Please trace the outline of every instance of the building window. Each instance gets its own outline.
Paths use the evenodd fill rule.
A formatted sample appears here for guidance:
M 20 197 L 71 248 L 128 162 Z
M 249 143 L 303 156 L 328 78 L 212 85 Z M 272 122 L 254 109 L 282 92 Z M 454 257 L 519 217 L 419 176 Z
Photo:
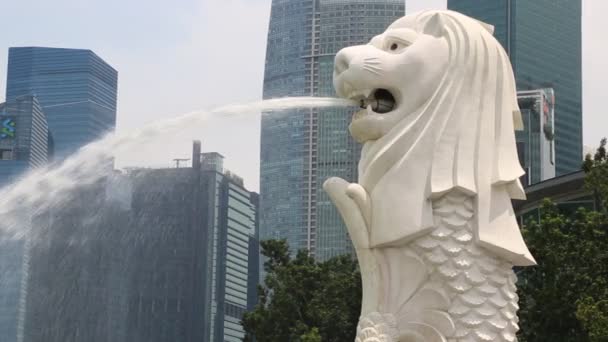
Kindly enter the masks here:
M 13 152 L 12 150 L 4 149 L 0 149 L 0 160 L 13 160 Z

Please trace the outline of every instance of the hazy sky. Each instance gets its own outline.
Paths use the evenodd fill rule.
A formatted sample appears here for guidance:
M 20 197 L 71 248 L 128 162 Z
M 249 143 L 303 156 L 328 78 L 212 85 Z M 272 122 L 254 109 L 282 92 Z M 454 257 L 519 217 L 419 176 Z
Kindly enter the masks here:
M 10 46 L 42 46 L 92 49 L 119 71 L 119 94 L 117 128 L 119 132 L 130 130 L 150 121 L 172 117 L 181 113 L 232 103 L 243 103 L 261 98 L 267 29 L 271 0 L 179 0 L 175 1 L 155 0 L 1 0 L 0 27 L 0 103 L 4 100 L 7 51 Z M 238 119 L 214 119 L 199 127 L 192 127 L 177 136 L 163 139 L 119 160 L 120 165 L 142 165 L 169 166 L 173 158 L 189 156 L 191 139 L 202 139 L 204 151 L 218 151 L 226 157 L 226 166 L 245 178 L 247 186 L 252 190 L 258 190 L 259 146 L 259 115 L 252 114 Z M 608 48 L 605 43 L 605 34 L 608 30 L 603 14 L 608 12 L 608 0 L 583 0 L 584 143 L 594 146 L 608 131 L 602 127 L 607 122 L 601 100 L 607 77 Z M 409 0 L 407 4 L 408 12 L 428 8 L 445 8 L 446 0 Z

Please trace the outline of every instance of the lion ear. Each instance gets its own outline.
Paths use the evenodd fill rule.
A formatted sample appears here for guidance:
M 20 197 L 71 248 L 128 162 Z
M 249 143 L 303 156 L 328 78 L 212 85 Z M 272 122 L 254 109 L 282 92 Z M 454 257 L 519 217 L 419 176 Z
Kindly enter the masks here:
M 445 19 L 443 13 L 435 13 L 425 24 L 423 32 L 426 34 L 432 35 L 436 37 L 442 37 L 445 31 Z

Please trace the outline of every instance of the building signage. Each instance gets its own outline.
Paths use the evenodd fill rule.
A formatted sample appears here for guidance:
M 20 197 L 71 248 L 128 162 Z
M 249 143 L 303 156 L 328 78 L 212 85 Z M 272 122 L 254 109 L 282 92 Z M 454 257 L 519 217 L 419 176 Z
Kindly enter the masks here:
M 552 88 L 543 89 L 542 98 L 543 130 L 545 134 L 546 139 L 550 141 L 554 140 L 554 117 L 555 97 L 554 92 Z
M 0 139 L 14 138 L 15 136 L 16 127 L 16 123 L 13 118 L 7 117 L 0 117 Z

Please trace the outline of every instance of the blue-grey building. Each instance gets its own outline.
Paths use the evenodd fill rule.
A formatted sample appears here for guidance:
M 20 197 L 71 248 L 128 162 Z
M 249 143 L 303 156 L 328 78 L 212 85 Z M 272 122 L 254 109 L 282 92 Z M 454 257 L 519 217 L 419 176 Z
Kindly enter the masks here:
M 29 170 L 44 166 L 47 162 L 48 150 L 48 130 L 46 118 L 35 96 L 21 96 L 0 104 L 0 188 L 9 184 Z M 8 221 L 5 217 L 0 224 L 0 334 L 2 341 L 17 342 L 23 331 L 23 319 L 25 312 L 26 292 L 23 287 L 27 280 L 29 268 L 25 240 L 11 235 L 12 229 L 22 229 L 31 224 L 29 215 L 23 213 L 21 222 Z
M 257 287 L 252 294 L 252 285 L 258 283 L 258 272 L 255 262 L 258 258 L 254 255 L 255 247 L 257 200 L 257 194 L 251 193 L 243 188 L 242 181 L 232 175 L 225 174 L 220 184 L 219 201 L 219 209 L 216 233 L 215 259 L 211 268 L 216 270 L 217 285 L 213 285 L 211 301 L 211 313 L 212 317 L 209 341 L 224 342 L 241 342 L 245 335 L 241 322 L 243 315 L 251 306 L 251 295 L 257 294 Z
M 117 86 L 117 71 L 90 50 L 37 47 L 15 47 L 9 49 L 6 91 L 6 101 L 11 101 L 22 95 L 35 95 L 45 113 L 54 144 L 54 158 L 60 160 L 115 128 L 116 118 Z
M 133 204 L 132 213 L 136 226 L 150 231 L 136 250 L 136 274 L 131 285 L 131 312 L 129 318 L 127 341 L 190 341 L 231 342 L 242 341 L 245 334 L 240 320 L 251 305 L 251 291 L 258 282 L 257 267 L 249 266 L 257 262 L 257 255 L 250 263 L 251 250 L 256 235 L 257 195 L 245 189 L 242 179 L 223 168 L 223 155 L 216 152 L 200 154 L 200 143 L 194 146 L 192 167 L 136 171 L 130 176 L 133 181 Z M 155 310 L 155 305 L 167 307 L 162 311 Z M 158 277 L 165 279 L 157 284 L 152 284 Z
M 555 92 L 555 144 L 556 174 L 560 175 L 579 170 L 582 163 L 582 99 L 581 0 L 490 0 L 448 0 L 448 8 L 470 16 L 495 26 L 495 35 L 509 54 L 514 68 L 518 90 L 530 90 L 544 88 L 553 88 Z
M 27 170 L 43 166 L 48 162 L 48 127 L 46 117 L 38 101 L 35 96 L 20 96 L 0 104 L 0 187 L 7 184 Z
M 518 92 L 518 104 L 521 112 L 524 125 L 524 129 L 520 131 L 516 131 L 516 141 L 520 163 L 526 173 L 522 178 L 522 184 L 526 186 L 553 178 L 556 174 L 555 145 L 554 108 L 555 98 L 554 93 L 552 88 L 534 90 Z
M 347 129 L 353 109 L 312 109 L 294 110 L 282 115 L 263 114 L 261 128 L 260 205 L 260 239 L 287 239 L 292 250 L 307 249 L 320 260 L 352 252 L 352 246 L 340 217 L 322 188 L 323 181 L 332 175 L 353 181 L 357 178 L 357 164 L 360 148 L 350 137 Z M 335 96 L 332 83 L 334 56 L 341 48 L 351 45 L 367 43 L 372 37 L 384 31 L 388 25 L 405 14 L 405 1 L 399 0 L 272 0 L 265 67 L 264 94 L 265 99 L 289 96 Z
M 243 339 L 242 315 L 254 305 L 256 285 L 258 281 L 257 218 L 258 195 L 245 189 L 242 179 L 223 168 L 223 157 L 218 153 L 200 153 L 200 144 L 196 143 L 192 155 L 192 167 L 157 169 L 138 169 L 114 175 L 112 179 L 78 189 L 78 196 L 64 203 L 60 203 L 48 213 L 52 220 L 49 227 L 38 234 L 42 240 L 30 253 L 30 277 L 25 324 L 24 342 L 64 342 L 68 341 L 107 342 L 156 342 L 179 341 L 235 342 Z
M 19 325 L 20 337 L 16 342 L 39 342 L 88 341 L 93 342 L 124 341 L 128 310 L 128 283 L 131 273 L 133 242 L 131 236 L 135 231 L 130 219 L 127 206 L 104 194 L 106 179 L 92 184 L 84 184 L 72 190 L 72 196 L 68 196 L 35 213 L 32 222 L 33 229 L 27 254 L 28 275 L 24 284 L 24 312 Z M 120 183 L 121 189 L 129 190 L 128 184 Z
M 48 130 L 46 118 L 35 96 L 21 96 L 0 104 L 0 188 L 9 184 L 29 170 L 44 166 L 47 162 L 48 152 Z M 0 334 L 2 341 L 17 342 L 22 335 L 25 309 L 26 292 L 24 286 L 27 280 L 29 271 L 26 242 L 22 238 L 13 236 L 10 232 L 26 228 L 31 222 L 28 214 L 24 212 L 21 216 L 20 222 L 13 222 L 4 217 L 0 223 Z

